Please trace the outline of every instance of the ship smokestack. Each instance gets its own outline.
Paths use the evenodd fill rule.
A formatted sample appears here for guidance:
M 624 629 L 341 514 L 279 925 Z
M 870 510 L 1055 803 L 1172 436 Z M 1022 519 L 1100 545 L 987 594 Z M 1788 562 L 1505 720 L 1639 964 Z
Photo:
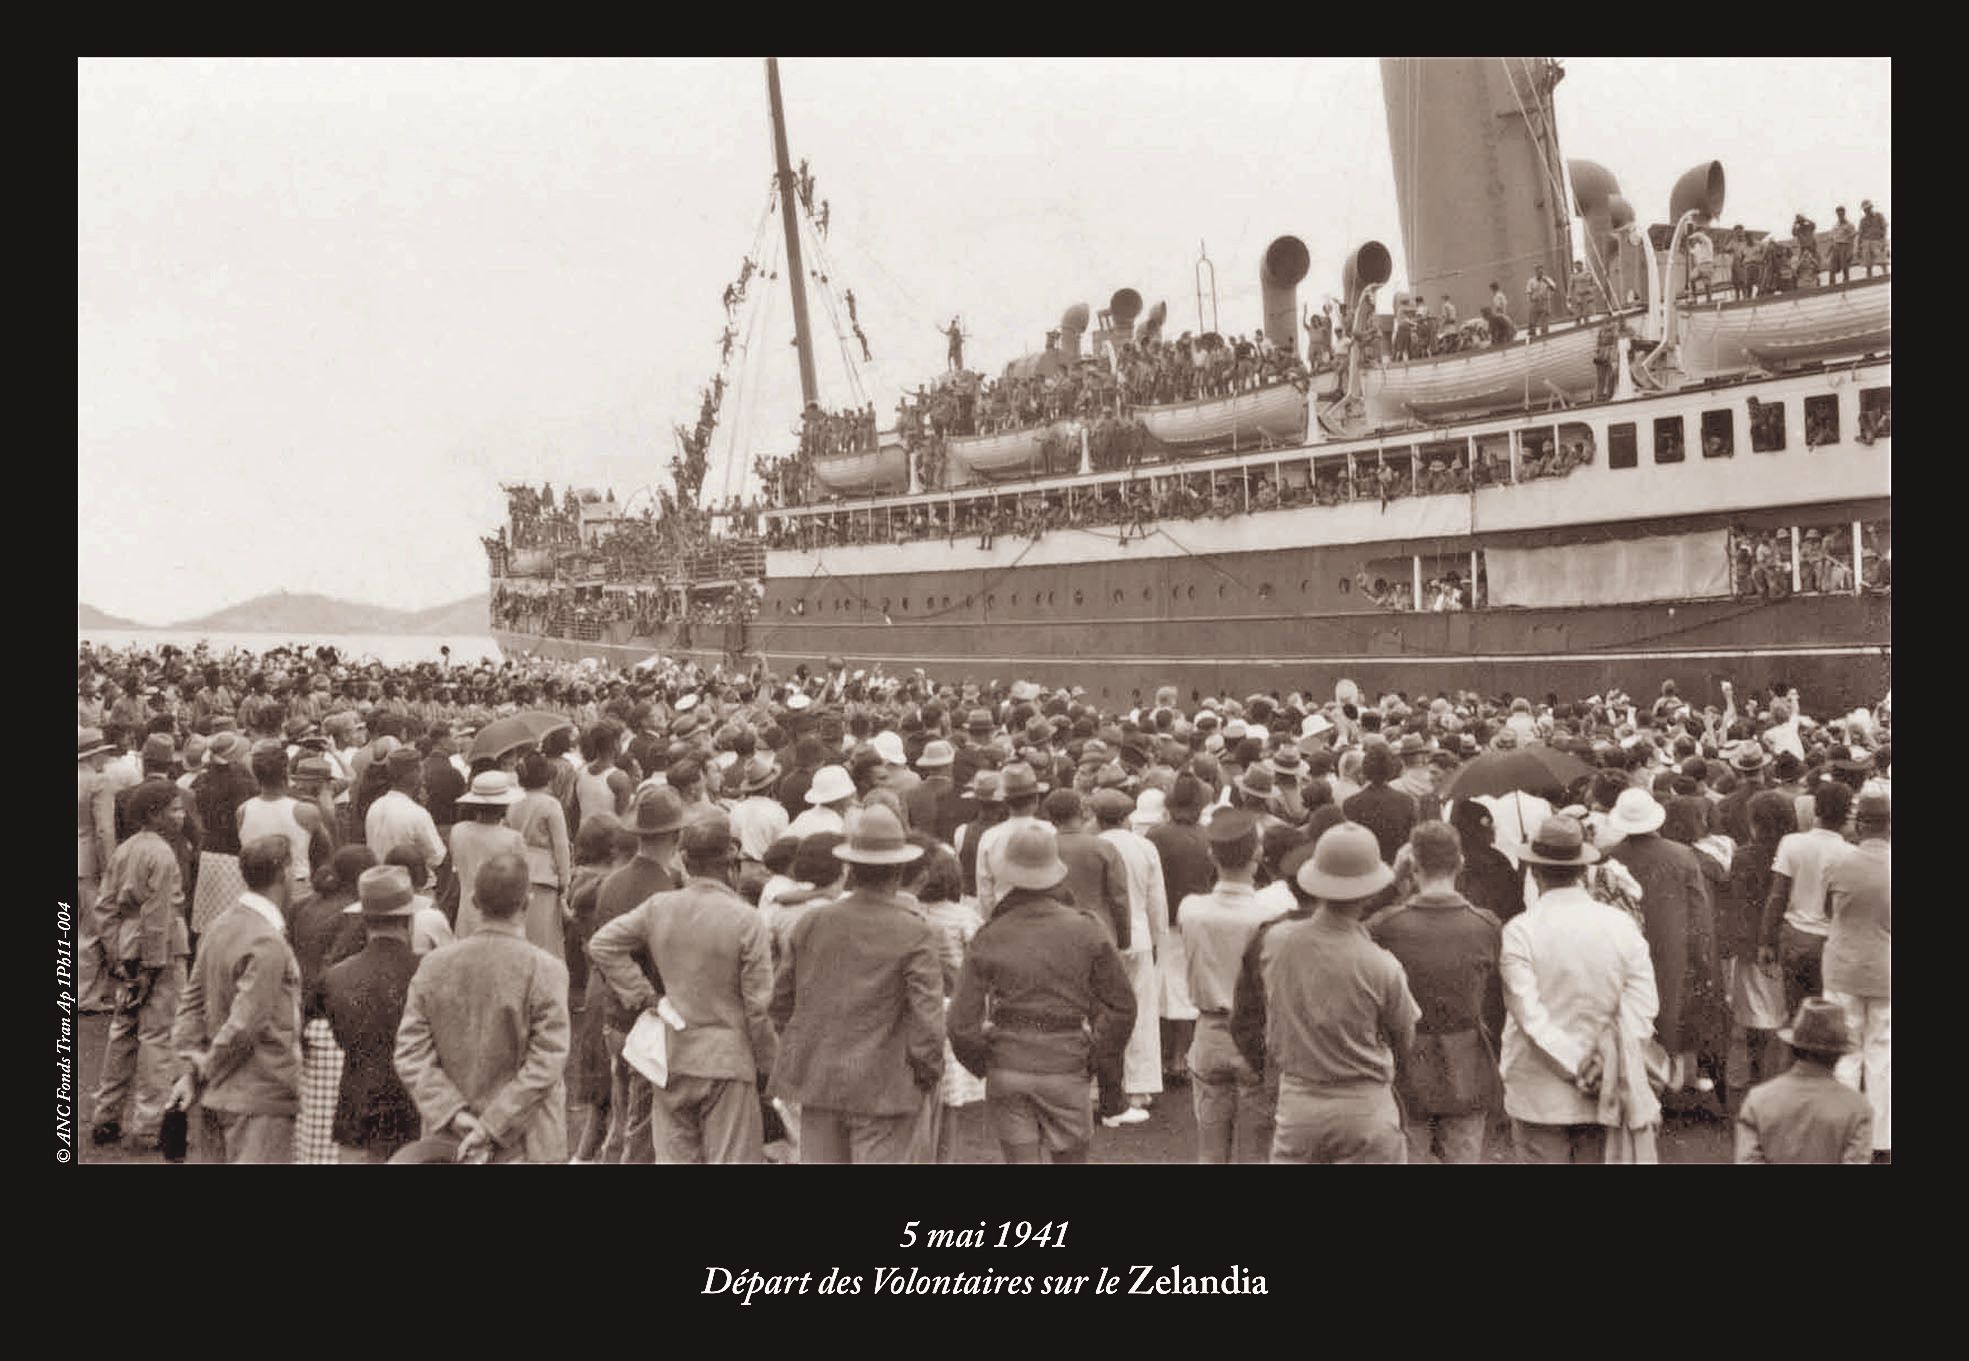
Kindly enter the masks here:
M 1141 314 L 1143 303 L 1141 295 L 1131 288 L 1124 288 L 1115 292 L 1112 296 L 1108 310 L 1112 327 L 1116 332 L 1125 332 L 1132 328 L 1135 319 Z
M 1081 340 L 1089 322 L 1090 314 L 1088 306 L 1084 303 L 1078 303 L 1071 306 L 1063 313 L 1060 323 L 1061 351 L 1070 362 L 1081 357 Z
M 1723 212 L 1725 193 L 1725 179 L 1723 167 L 1719 161 L 1709 161 L 1694 167 L 1681 176 L 1671 193 L 1669 220 L 1671 227 L 1679 222 L 1685 213 L 1695 212 L 1699 225 L 1707 223 Z
M 1167 314 L 1167 306 L 1165 302 L 1158 301 L 1150 310 L 1136 331 L 1135 339 L 1138 346 L 1145 346 L 1154 342 L 1159 336 Z
M 1392 273 L 1392 258 L 1386 247 L 1377 241 L 1368 241 L 1356 249 L 1344 262 L 1342 274 L 1342 295 L 1346 312 L 1350 317 L 1363 289 L 1368 286 L 1379 286 L 1388 282 Z
M 1284 235 L 1272 241 L 1261 260 L 1260 279 L 1263 307 L 1264 330 L 1273 346 L 1286 353 L 1297 355 L 1297 286 L 1305 277 L 1310 266 L 1310 256 L 1307 246 L 1296 236 Z

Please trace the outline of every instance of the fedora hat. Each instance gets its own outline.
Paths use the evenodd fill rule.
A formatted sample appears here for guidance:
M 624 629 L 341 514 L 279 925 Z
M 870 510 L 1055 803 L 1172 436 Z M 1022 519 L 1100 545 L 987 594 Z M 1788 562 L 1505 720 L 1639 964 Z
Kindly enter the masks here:
M 408 869 L 400 865 L 379 865 L 363 870 L 356 883 L 363 916 L 378 917 L 408 917 L 415 913 L 413 885 Z
M 916 763 L 919 769 L 926 769 L 946 767 L 954 763 L 955 755 L 954 749 L 950 743 L 940 739 L 927 742 Z
M 207 749 L 206 760 L 208 764 L 226 766 L 246 756 L 250 745 L 243 735 L 233 731 L 224 731 L 213 736 Z
M 846 769 L 839 765 L 826 765 L 817 770 L 804 797 L 806 804 L 817 806 L 833 803 L 854 797 L 856 791 L 853 780 Z
M 297 716 L 288 720 L 284 726 L 284 737 L 290 743 L 298 743 L 303 739 L 316 735 L 319 730 L 317 724 L 305 717 Z
M 1271 757 L 1271 763 L 1276 773 L 1283 774 L 1296 774 L 1304 765 L 1302 755 L 1297 745 L 1285 745 L 1277 749 Z
M 740 780 L 739 789 L 741 793 L 749 793 L 765 788 L 779 778 L 780 768 L 776 759 L 771 753 L 761 753 L 753 758 L 745 767 Z
M 78 761 L 115 750 L 115 745 L 106 740 L 104 732 L 97 728 L 78 728 Z
M 1790 1026 L 1784 1027 L 1777 1032 L 1780 1041 L 1794 1048 L 1813 1053 L 1837 1055 L 1850 1052 L 1856 1047 L 1843 1009 L 1839 1004 L 1820 997 L 1808 997 L 1802 1000 Z
M 1097 790 L 1117 790 L 1127 785 L 1131 779 L 1128 769 L 1120 760 L 1112 760 L 1095 770 L 1094 781 Z
M 1665 820 L 1666 811 L 1648 790 L 1631 786 L 1619 795 L 1608 817 L 1609 827 L 1625 836 L 1651 833 L 1659 829 Z
M 1761 769 L 1769 763 L 1770 758 L 1759 743 L 1754 740 L 1745 740 L 1738 743 L 1730 757 L 1730 764 L 1734 770 L 1745 773 L 1750 773 Z
M 1049 785 L 1039 780 L 1032 766 L 1023 760 L 1005 765 L 1000 774 L 1002 798 L 1007 801 L 1020 798 L 1033 797 L 1047 792 Z
M 1338 901 L 1362 899 L 1378 893 L 1394 881 L 1393 870 L 1381 859 L 1379 843 L 1372 831 L 1360 824 L 1342 821 L 1322 834 L 1310 858 L 1299 867 L 1296 877 L 1297 886 L 1313 897 Z
M 685 824 L 685 817 L 681 797 L 666 784 L 644 787 L 637 795 L 634 811 L 633 831 L 640 835 L 659 835 L 677 830 Z
M 1048 823 L 1019 825 L 1005 841 L 1002 862 L 995 877 L 1000 883 L 1013 887 L 1044 891 L 1059 886 L 1068 876 L 1068 868 L 1059 857 L 1055 829 Z
M 991 712 L 983 708 L 975 708 L 970 711 L 966 720 L 967 729 L 974 732 L 990 732 L 996 725 Z
M 923 854 L 922 848 L 910 842 L 899 818 L 887 806 L 875 804 L 867 808 L 851 812 L 847 821 L 847 840 L 833 847 L 835 857 L 850 863 L 874 865 L 899 865 L 916 860 Z
M 509 805 L 519 801 L 522 795 L 507 772 L 494 770 L 482 772 L 474 777 L 467 793 L 456 798 L 454 802 L 459 805 L 497 806 Z
M 1276 791 L 1276 782 L 1272 770 L 1263 765 L 1254 765 L 1246 770 L 1236 782 L 1236 787 L 1245 794 L 1260 799 L 1270 798 Z
M 1520 850 L 1519 858 L 1527 862 L 1552 865 L 1583 865 L 1593 863 L 1601 858 L 1600 852 L 1587 838 L 1581 824 L 1577 819 L 1562 815 L 1553 815 L 1545 819 L 1540 825 L 1529 848 Z M 1657 811 L 1655 825 L 1660 825 L 1660 806 L 1648 798 Z M 1645 791 L 1631 790 L 1630 792 L 1645 795 Z
M 146 765 L 167 766 L 176 758 L 176 744 L 168 734 L 160 733 L 152 733 L 145 740 L 141 750 L 141 760 Z
M 1000 779 L 997 772 L 986 769 L 977 771 L 967 792 L 968 796 L 981 803 L 989 803 L 993 804 L 1003 802 Z

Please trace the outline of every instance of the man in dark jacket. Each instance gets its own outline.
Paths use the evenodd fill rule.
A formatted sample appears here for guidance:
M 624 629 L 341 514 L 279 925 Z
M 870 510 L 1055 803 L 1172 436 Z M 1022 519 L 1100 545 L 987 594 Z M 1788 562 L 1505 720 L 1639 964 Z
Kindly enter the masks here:
M 1164 804 L 1168 820 L 1151 828 L 1146 835 L 1160 857 L 1170 911 L 1169 928 L 1180 931 L 1180 905 L 1187 896 L 1210 893 L 1216 880 L 1216 868 L 1210 856 L 1209 841 L 1198 821 L 1209 796 L 1201 781 L 1186 773 L 1175 780 Z M 1186 1071 L 1186 1058 L 1193 1039 L 1194 1019 L 1165 1019 L 1161 1023 L 1161 1046 L 1167 1079 L 1180 1080 Z
M 1383 739 L 1372 739 L 1366 744 L 1363 755 L 1362 776 L 1368 786 L 1344 802 L 1343 810 L 1348 820 L 1368 827 L 1375 835 L 1384 863 L 1391 866 L 1418 820 L 1418 810 L 1413 796 L 1391 786 L 1403 773 L 1401 759 Z
M 956 753 L 949 742 L 938 739 L 928 742 L 916 762 L 922 781 L 907 792 L 905 799 L 912 827 L 929 833 L 946 844 L 952 843 L 956 829 L 962 820 L 958 792 L 950 776 Z
M 382 1163 L 420 1135 L 420 1117 L 396 1072 L 393 1059 L 396 1037 L 409 987 L 419 962 L 411 947 L 411 923 L 416 910 L 410 874 L 403 866 L 389 865 L 364 869 L 357 882 L 367 943 L 360 953 L 326 971 L 321 984 L 322 1007 L 345 1059 L 332 1131 L 342 1163 Z
M 923 1100 L 936 1098 L 943 1065 L 944 1007 L 938 932 L 897 897 L 902 866 L 922 856 L 891 811 L 879 805 L 850 817 L 847 841 L 833 849 L 849 866 L 847 895 L 809 912 L 791 928 L 768 1013 L 780 1033 L 780 1050 L 767 1095 L 801 1105 L 800 1154 L 802 1163 L 897 1163 L 909 1161 Z
M 1070 871 L 1064 887 L 1072 902 L 1097 920 L 1119 952 L 1131 948 L 1131 916 L 1126 867 L 1114 846 L 1087 830 L 1086 813 L 1081 795 L 1073 789 L 1055 789 L 1047 795 L 1043 805 L 1046 820 L 1056 828 L 1058 854 Z M 1104 1120 L 1128 1110 L 1121 1066 L 1121 1054 L 1115 1054 L 1111 1063 L 1104 1058 L 1095 1067 L 1100 1089 L 1097 1114 Z
M 1002 879 L 1006 890 L 995 915 L 971 942 L 949 1017 L 952 1051 L 970 1072 L 985 1078 L 987 1115 L 1009 1163 L 1037 1163 L 1044 1145 L 1054 1162 L 1085 1162 L 1093 1118 L 1087 1081 L 1090 1070 L 1119 1061 L 1134 1022 L 1136 1003 L 1121 956 L 1100 924 L 1063 899 L 1069 875 L 1053 827 L 1037 822 L 1013 830 L 1005 845 Z
M 1609 828 L 1624 838 L 1607 855 L 1625 865 L 1640 885 L 1644 926 L 1660 1002 L 1654 1032 L 1672 1060 L 1670 1090 L 1694 1084 L 1696 1051 L 1702 1038 L 1693 1024 L 1705 1004 L 1712 1003 L 1718 982 L 1713 906 L 1696 851 L 1658 835 L 1667 813 L 1647 790 L 1631 788 L 1621 793 L 1608 817 Z
M 1503 1007 L 1500 977 L 1501 924 L 1493 914 L 1474 906 L 1455 889 L 1462 858 L 1457 833 L 1444 822 L 1419 823 L 1409 840 L 1417 887 L 1407 902 L 1376 922 L 1369 934 L 1401 963 L 1420 1012 L 1414 1045 L 1397 1070 L 1395 1085 L 1406 1115 L 1410 1162 L 1480 1163 L 1487 1115 L 1501 1096 L 1495 1036 L 1501 1031 Z

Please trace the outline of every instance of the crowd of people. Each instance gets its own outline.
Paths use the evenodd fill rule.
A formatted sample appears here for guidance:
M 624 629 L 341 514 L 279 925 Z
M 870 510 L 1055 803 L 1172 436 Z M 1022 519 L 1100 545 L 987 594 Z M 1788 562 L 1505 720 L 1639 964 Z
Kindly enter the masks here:
M 1085 1161 L 1095 1129 L 1146 1125 L 1173 1088 L 1188 1087 L 1200 1162 L 1476 1162 L 1502 1120 L 1522 1161 L 1655 1161 L 1665 1112 L 1731 1122 L 1739 1162 L 1881 1161 L 1890 1157 L 1891 700 L 1815 723 L 1789 686 L 1697 704 L 1665 682 L 1657 698 L 1365 693 L 1182 697 L 1172 686 L 1116 712 L 1076 690 L 851 672 L 840 657 L 783 676 L 664 663 L 624 673 L 538 661 L 388 668 L 318 651 L 92 650 L 79 656 L 78 837 L 83 1007 L 110 1013 L 91 1139 L 218 1161 L 935 1162 L 957 1157 L 962 1107 L 978 1105 L 1005 1161 Z
M 1736 226 L 1692 231 L 1684 239 L 1689 294 L 1702 299 L 1711 298 L 1719 287 L 1728 286 L 1737 297 L 1767 296 L 1829 284 L 1844 284 L 1856 277 L 1873 278 L 1877 268 L 1883 276 L 1889 271 L 1887 221 L 1870 200 L 1862 200 L 1859 221 L 1850 221 L 1845 205 L 1835 207 L 1833 224 L 1822 233 L 1817 223 L 1802 212 L 1795 214 L 1788 237 Z
M 1746 598 L 1781 599 L 1797 594 L 1851 594 L 1855 591 L 1854 548 L 1850 524 L 1803 528 L 1798 535 L 1795 575 L 1792 531 L 1787 528 L 1764 530 L 1740 528 L 1732 532 L 1732 585 L 1735 596 Z M 1880 525 L 1864 524 L 1860 549 L 1860 589 L 1871 591 L 1891 591 L 1891 544 Z

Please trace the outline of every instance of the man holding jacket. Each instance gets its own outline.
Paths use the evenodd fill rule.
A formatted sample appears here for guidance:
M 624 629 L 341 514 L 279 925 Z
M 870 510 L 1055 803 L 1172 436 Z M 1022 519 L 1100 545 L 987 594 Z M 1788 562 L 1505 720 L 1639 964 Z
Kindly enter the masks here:
M 761 916 L 733 891 L 733 843 L 728 819 L 715 812 L 690 825 L 681 836 L 687 880 L 682 888 L 657 894 L 600 929 L 589 943 L 589 956 L 624 1009 L 653 1011 L 666 996 L 684 1024 L 667 1036 L 668 1084 L 654 1092 L 655 1132 L 659 1161 L 682 1163 L 760 1162 L 763 1158 L 763 1126 L 755 1079 L 771 1071 L 778 1046 L 769 1015 L 774 984 L 769 937 Z M 662 993 L 653 986 L 634 956 L 641 947 L 663 981 Z

